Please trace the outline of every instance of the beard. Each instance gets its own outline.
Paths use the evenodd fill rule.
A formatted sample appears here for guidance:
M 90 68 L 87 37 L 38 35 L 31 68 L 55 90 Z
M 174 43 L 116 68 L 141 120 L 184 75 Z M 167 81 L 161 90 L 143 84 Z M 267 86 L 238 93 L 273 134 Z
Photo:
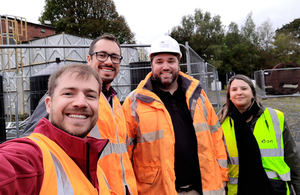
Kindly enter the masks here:
M 71 132 L 66 130 L 62 124 L 62 126 L 55 123 L 56 122 L 51 122 L 54 126 L 63 131 L 73 136 L 75 136 L 81 138 L 86 138 L 90 131 L 91 131 L 92 127 L 85 130 L 86 131 L 78 132 Z M 83 125 L 79 123 L 76 123 L 72 125 L 75 125 L 73 126 L 79 127 L 83 126 Z
M 161 88 L 167 88 L 173 84 L 175 82 L 177 82 L 178 74 L 179 76 L 179 71 L 175 72 L 172 72 L 172 76 L 171 77 L 167 79 L 163 79 L 161 75 L 162 74 L 154 74 L 153 72 L 153 77 L 157 80 L 160 87 Z
M 95 125 L 97 123 L 98 117 L 88 116 L 93 118 L 92 119 L 90 122 L 90 125 L 86 126 L 85 124 L 79 123 L 75 123 L 77 122 L 68 125 L 64 120 L 65 120 L 63 116 L 58 116 L 58 115 L 54 117 L 53 114 L 50 114 L 49 116 L 49 120 L 54 126 L 63 131 L 73 136 L 79 137 L 82 138 L 86 138 L 86 137 Z M 73 131 L 74 127 L 79 129 L 80 128 L 82 130 L 78 131 Z
M 103 76 L 105 77 L 101 77 L 103 85 L 105 86 L 113 82 L 114 78 L 107 77 Z

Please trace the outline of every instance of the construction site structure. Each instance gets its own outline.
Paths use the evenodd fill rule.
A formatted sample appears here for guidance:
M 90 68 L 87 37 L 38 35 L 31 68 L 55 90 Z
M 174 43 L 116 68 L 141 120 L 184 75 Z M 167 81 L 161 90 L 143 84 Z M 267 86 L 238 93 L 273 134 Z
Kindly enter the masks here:
M 27 23 L 26 19 L 22 17 L 16 16 L 4 15 L 6 16 L 1 16 L 0 37 L 0 44 L 5 45 L 19 45 L 27 41 Z M 23 65 L 22 48 L 16 48 L 14 49 L 0 49 L 1 63 L 1 70 L 3 73 L 8 72 L 15 72 L 15 75 L 20 76 L 19 83 L 19 87 L 17 92 L 18 94 L 18 100 L 22 105 L 24 99 L 23 86 Z M 20 109 L 22 111 L 25 109 L 21 106 Z M 15 59 L 11 60 L 12 56 Z M 7 91 L 12 90 L 8 88 Z M 15 101 L 14 99 L 10 101 Z
M 21 44 L 26 41 L 27 41 L 27 23 L 26 19 L 22 17 L 5 15 L 6 16 L 1 16 L 0 36 L 1 36 L 0 44 L 5 45 L 16 45 Z M 22 72 L 23 67 L 22 58 L 22 48 L 18 48 L 13 50 L 11 49 L 1 49 L 1 58 L 4 58 L 9 58 L 9 56 L 15 56 L 15 64 L 13 67 L 10 60 L 6 61 L 9 62 L 5 68 L 3 62 L 1 71 L 13 71 Z M 2 63 L 4 59 L 0 59 Z

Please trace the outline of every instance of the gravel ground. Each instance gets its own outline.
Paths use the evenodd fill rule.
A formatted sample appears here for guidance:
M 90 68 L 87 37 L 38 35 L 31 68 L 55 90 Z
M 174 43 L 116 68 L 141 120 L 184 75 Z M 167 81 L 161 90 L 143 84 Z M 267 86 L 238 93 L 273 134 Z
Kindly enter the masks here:
M 295 142 L 298 147 L 298 148 L 300 152 L 300 122 L 299 118 L 300 112 L 300 97 L 278 97 L 276 98 L 271 98 L 263 99 L 259 98 L 260 101 L 263 105 L 279 110 L 285 114 L 285 118 Z M 222 104 L 225 103 L 225 99 L 226 91 L 221 91 L 221 100 Z

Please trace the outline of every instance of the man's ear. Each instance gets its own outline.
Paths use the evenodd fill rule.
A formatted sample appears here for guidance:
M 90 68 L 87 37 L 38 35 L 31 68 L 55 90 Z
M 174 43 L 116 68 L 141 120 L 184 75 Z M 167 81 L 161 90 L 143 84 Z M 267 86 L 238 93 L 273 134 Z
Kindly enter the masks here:
M 88 65 L 90 65 L 91 57 L 91 55 L 87 55 L 87 59 Z
M 48 95 L 45 99 L 45 103 L 47 112 L 50 114 L 51 102 L 51 97 L 49 96 Z

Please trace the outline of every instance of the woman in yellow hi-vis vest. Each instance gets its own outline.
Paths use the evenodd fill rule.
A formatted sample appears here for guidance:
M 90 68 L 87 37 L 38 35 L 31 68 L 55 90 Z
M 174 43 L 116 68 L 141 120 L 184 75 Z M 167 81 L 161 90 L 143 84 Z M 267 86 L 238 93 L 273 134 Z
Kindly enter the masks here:
M 300 194 L 300 156 L 298 150 L 285 122 L 283 113 L 277 110 L 263 106 L 258 100 L 254 86 L 250 78 L 243 75 L 235 75 L 229 80 L 226 98 L 226 103 L 220 111 L 218 115 L 224 132 L 224 137 L 228 156 L 229 178 L 229 182 L 227 186 L 229 195 L 237 194 L 242 195 L 254 194 L 257 195 L 273 195 Z

